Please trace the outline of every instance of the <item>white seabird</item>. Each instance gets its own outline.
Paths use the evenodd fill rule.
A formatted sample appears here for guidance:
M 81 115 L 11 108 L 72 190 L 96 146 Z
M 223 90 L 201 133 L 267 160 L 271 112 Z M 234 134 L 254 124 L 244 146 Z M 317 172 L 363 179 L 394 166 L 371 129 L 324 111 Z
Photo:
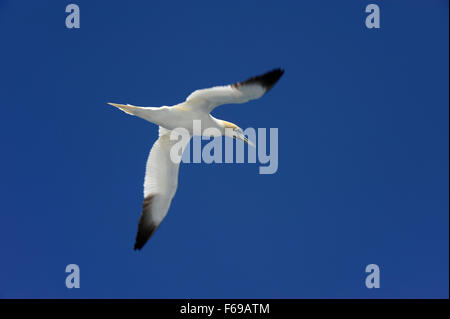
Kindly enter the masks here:
M 172 161 L 170 154 L 171 147 L 179 141 L 170 140 L 170 131 L 179 128 L 185 128 L 191 135 L 195 133 L 193 129 L 194 120 L 200 120 L 202 128 L 216 128 L 221 134 L 242 140 L 247 143 L 252 144 L 245 136 L 241 128 L 230 122 L 214 118 L 210 113 L 215 108 L 220 105 L 242 103 L 259 98 L 272 88 L 285 71 L 276 69 L 262 75 L 253 77 L 247 80 L 230 85 L 213 87 L 205 89 L 197 90 L 190 94 L 184 102 L 173 106 L 151 107 L 142 107 L 112 103 L 107 103 L 118 108 L 128 114 L 140 117 L 159 126 L 159 137 L 152 147 L 147 161 L 144 185 L 144 198 L 142 211 L 139 221 L 137 234 L 134 249 L 141 249 L 158 227 L 168 212 L 172 199 L 177 189 L 178 179 L 179 161 Z

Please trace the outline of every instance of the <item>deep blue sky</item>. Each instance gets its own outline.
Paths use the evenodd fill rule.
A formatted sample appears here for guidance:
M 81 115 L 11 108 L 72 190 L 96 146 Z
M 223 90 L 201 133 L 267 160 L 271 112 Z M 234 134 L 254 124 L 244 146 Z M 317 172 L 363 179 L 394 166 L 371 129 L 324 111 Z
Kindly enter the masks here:
M 70 1 L 0 1 L 0 133 L 2 150 L 0 160 L 0 298 L 183 298 L 187 297 L 346 298 L 449 297 L 449 82 L 448 1 L 106 1 L 75 1 L 81 8 L 81 29 L 65 29 L 65 7 Z M 141 207 L 143 175 L 148 151 L 157 136 L 157 126 L 123 113 L 105 104 L 109 101 L 158 106 L 179 103 L 194 89 L 235 82 L 276 67 L 283 67 L 287 72 L 273 90 L 261 99 L 244 105 L 223 106 L 214 115 L 246 127 L 279 128 L 279 171 L 273 175 L 258 175 L 258 164 L 190 164 L 181 166 L 179 187 L 167 218 L 141 252 L 132 251 Z M 369 30 L 364 26 L 366 4 L 379 3 L 381 10 L 381 30 Z M 381 289 L 370 290 L 364 286 L 366 264 L 377 263 L 381 269 Z M 65 267 L 72 262 L 81 267 L 81 289 L 68 290 L 65 286 Z

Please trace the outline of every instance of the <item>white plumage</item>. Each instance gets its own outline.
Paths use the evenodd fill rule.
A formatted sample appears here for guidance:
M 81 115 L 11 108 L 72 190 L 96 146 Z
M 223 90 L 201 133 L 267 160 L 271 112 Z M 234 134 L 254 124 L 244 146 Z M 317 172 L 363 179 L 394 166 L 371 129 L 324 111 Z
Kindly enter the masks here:
M 108 103 L 128 114 L 138 116 L 159 126 L 159 137 L 152 147 L 147 161 L 144 185 L 144 199 L 142 212 L 139 222 L 136 240 L 135 249 L 141 249 L 157 228 L 166 215 L 176 191 L 178 183 L 178 174 L 182 153 L 175 159 L 171 157 L 170 150 L 178 141 L 169 140 L 171 131 L 177 128 L 185 128 L 192 136 L 194 133 L 193 124 L 195 120 L 200 120 L 202 129 L 215 128 L 223 135 L 229 135 L 229 129 L 233 132 L 230 136 L 251 144 L 238 126 L 232 123 L 214 118 L 210 113 L 218 105 L 242 103 L 261 97 L 266 92 L 277 82 L 285 71 L 276 69 L 262 75 L 251 78 L 245 81 L 225 86 L 219 86 L 205 89 L 197 90 L 190 94 L 184 102 L 173 106 L 151 107 L 142 107 L 112 103 Z M 188 141 L 182 147 L 187 147 Z

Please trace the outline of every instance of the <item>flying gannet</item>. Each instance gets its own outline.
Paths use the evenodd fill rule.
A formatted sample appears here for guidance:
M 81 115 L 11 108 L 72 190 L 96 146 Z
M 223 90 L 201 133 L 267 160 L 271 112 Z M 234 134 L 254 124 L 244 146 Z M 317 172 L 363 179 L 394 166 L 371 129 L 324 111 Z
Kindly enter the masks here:
M 107 103 L 118 108 L 128 114 L 140 117 L 159 126 L 159 137 L 152 147 L 147 161 L 144 184 L 144 199 L 134 249 L 141 249 L 158 227 L 168 212 L 173 197 L 177 189 L 178 181 L 179 161 L 172 161 L 170 154 L 171 147 L 178 142 L 170 139 L 170 131 L 179 128 L 185 128 L 192 137 L 194 133 L 193 126 L 194 120 L 200 120 L 201 126 L 205 128 L 216 128 L 223 135 L 238 139 L 247 143 L 252 144 L 245 136 L 241 128 L 230 122 L 215 118 L 209 113 L 219 105 L 244 103 L 259 98 L 272 88 L 285 71 L 279 69 L 275 69 L 264 74 L 250 78 L 244 81 L 229 85 L 197 90 L 190 94 L 184 102 L 173 106 L 151 107 L 142 107 L 112 103 Z

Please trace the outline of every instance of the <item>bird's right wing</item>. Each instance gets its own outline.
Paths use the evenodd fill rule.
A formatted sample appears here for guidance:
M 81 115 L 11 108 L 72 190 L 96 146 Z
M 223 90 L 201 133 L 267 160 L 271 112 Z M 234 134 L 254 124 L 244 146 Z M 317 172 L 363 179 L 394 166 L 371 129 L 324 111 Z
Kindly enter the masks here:
M 170 140 L 170 131 L 160 127 L 160 136 L 151 149 L 147 162 L 144 185 L 144 198 L 141 216 L 139 220 L 138 231 L 134 248 L 141 249 L 158 227 L 168 212 L 172 199 L 175 194 L 178 183 L 178 174 L 181 157 L 185 148 L 189 141 L 184 141 Z
M 259 98 L 272 88 L 282 75 L 283 75 L 284 71 L 280 69 L 276 69 L 262 75 L 256 76 L 248 79 L 242 82 L 224 86 L 219 86 L 195 91 L 189 95 L 185 102 L 185 107 L 195 109 L 199 109 L 209 113 L 217 106 L 225 104 L 238 104 Z

